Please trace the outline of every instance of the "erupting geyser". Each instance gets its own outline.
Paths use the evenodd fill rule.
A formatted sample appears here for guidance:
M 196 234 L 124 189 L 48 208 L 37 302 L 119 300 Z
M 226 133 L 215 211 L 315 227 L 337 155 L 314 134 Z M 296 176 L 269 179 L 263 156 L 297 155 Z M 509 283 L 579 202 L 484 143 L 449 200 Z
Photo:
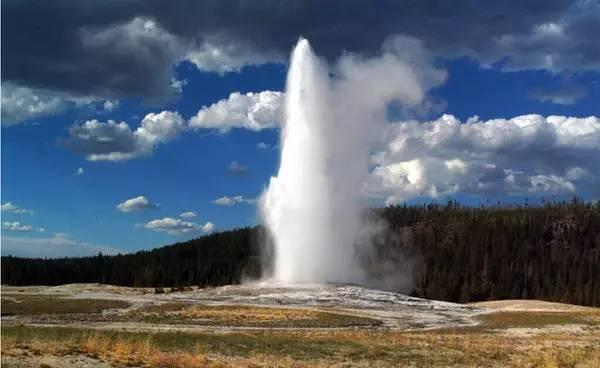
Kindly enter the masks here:
M 273 177 L 262 201 L 263 217 L 274 242 L 275 250 L 274 279 L 285 283 L 302 282 L 358 282 L 362 277 L 360 269 L 355 263 L 353 249 L 357 230 L 359 226 L 360 207 L 358 201 L 361 181 L 367 168 L 364 157 L 352 163 L 355 154 L 348 154 L 347 149 L 353 142 L 351 128 L 346 122 L 336 120 L 335 107 L 331 98 L 331 84 L 326 67 L 313 53 L 307 40 L 301 39 L 293 51 L 286 89 L 285 118 L 281 135 L 281 162 L 277 177 Z M 359 147 L 355 146 L 351 149 L 366 155 Z
M 331 69 L 314 55 L 307 40 L 300 39 L 292 54 L 286 89 L 285 114 L 281 135 L 281 158 L 279 170 L 261 199 L 261 209 L 264 222 L 274 243 L 274 267 L 272 279 L 284 283 L 315 282 L 372 283 L 356 260 L 355 251 L 357 245 L 362 245 L 361 254 L 368 254 L 368 229 L 374 229 L 361 221 L 364 198 L 361 194 L 368 177 L 370 143 L 384 130 L 386 119 L 386 107 L 390 101 L 396 101 L 406 107 L 420 103 L 427 88 L 440 83 L 445 77 L 444 73 L 431 67 L 426 54 L 417 40 L 396 36 L 384 43 L 381 56 L 366 59 L 350 54 L 343 56 Z

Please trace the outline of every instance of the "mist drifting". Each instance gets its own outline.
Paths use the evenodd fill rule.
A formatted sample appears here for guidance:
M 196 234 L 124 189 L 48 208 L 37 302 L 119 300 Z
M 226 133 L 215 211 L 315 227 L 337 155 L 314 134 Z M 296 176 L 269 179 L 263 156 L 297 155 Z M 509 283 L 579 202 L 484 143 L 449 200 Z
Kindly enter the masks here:
M 387 41 L 380 56 L 368 59 L 346 54 L 332 68 L 315 55 L 306 39 L 300 39 L 292 53 L 286 88 L 285 115 L 281 133 L 281 160 L 277 176 L 272 178 L 261 200 L 261 210 L 264 222 L 274 243 L 274 266 L 272 279 L 285 283 L 318 282 L 368 283 L 368 276 L 355 255 L 358 246 L 364 255 L 373 227 L 364 222 L 363 210 L 366 204 L 362 189 L 369 172 L 370 149 L 378 140 L 385 124 L 388 104 L 393 101 L 407 108 L 419 105 L 424 99 L 426 91 L 445 80 L 445 73 L 432 67 L 429 59 L 419 43 L 412 39 L 397 37 Z

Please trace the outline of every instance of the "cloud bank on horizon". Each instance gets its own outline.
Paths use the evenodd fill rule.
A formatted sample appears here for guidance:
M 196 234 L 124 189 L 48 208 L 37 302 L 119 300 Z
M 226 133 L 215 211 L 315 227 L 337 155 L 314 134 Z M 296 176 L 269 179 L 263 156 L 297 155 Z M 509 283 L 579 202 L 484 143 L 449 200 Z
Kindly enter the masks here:
M 48 237 L 28 237 L 2 236 L 2 247 L 3 255 L 18 255 L 24 257 L 31 257 L 50 258 L 62 256 L 78 257 L 85 256 L 95 256 L 101 253 L 105 255 L 114 255 L 120 253 L 122 250 L 108 246 L 96 245 L 75 240 L 71 238 L 70 234 L 64 233 L 55 233 Z

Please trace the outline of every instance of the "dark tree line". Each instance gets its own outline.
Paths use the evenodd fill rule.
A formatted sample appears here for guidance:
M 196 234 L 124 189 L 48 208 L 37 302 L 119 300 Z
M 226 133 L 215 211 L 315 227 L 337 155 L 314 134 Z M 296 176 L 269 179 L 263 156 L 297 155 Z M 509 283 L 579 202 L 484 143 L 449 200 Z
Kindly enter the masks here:
M 409 255 L 409 259 L 416 264 L 412 271 L 415 285 L 413 295 L 434 299 L 463 302 L 502 299 L 540 299 L 586 305 L 600 306 L 600 204 L 587 204 L 575 199 L 571 202 L 551 203 L 541 206 L 502 206 L 482 208 L 462 207 L 456 202 L 441 205 L 388 207 L 380 210 L 380 214 L 389 224 L 391 234 L 396 235 L 404 232 L 407 236 L 392 238 L 383 245 L 381 255 L 385 258 L 387 252 L 394 254 L 394 249 Z
M 32 259 L 2 256 L 2 283 L 12 285 L 58 285 L 68 283 L 100 283 L 116 285 L 140 287 L 161 286 L 189 286 L 194 285 L 207 286 L 239 283 L 244 277 L 253 278 L 259 277 L 261 268 L 260 262 L 259 231 L 247 228 L 221 232 L 184 242 L 147 251 L 142 251 L 132 254 L 109 256 L 100 255 L 92 257 L 45 259 Z
M 372 211 L 371 215 L 385 223 L 383 235 L 373 239 L 375 251 L 364 256 L 363 263 L 375 275 L 383 269 L 389 285 L 403 285 L 393 279 L 406 280 L 407 276 L 412 280 L 412 295 L 428 298 L 460 302 L 515 298 L 540 299 L 586 305 L 600 306 L 600 204 L 588 204 L 575 199 L 571 202 L 551 203 L 540 206 L 526 206 L 464 207 L 453 201 L 444 205 L 436 204 L 408 206 L 392 206 Z M 260 277 L 266 267 L 260 245 L 265 237 L 262 227 L 255 227 L 223 232 L 152 250 L 124 255 L 53 259 L 30 259 L 2 256 L 2 283 L 13 285 L 84 283 L 94 282 L 128 286 L 212 286 L 238 283 L 247 278 Z

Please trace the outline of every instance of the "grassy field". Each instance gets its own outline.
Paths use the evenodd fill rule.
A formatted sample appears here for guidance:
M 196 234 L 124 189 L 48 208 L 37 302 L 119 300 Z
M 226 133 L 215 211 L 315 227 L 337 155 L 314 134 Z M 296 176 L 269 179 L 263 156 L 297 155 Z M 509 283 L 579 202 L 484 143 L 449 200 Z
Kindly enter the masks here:
M 115 300 L 93 299 L 65 299 L 59 296 L 32 295 L 22 294 L 9 294 L 3 293 L 0 306 L 2 316 L 15 315 L 29 315 L 52 314 L 91 313 L 99 313 L 106 309 L 123 308 L 129 306 L 129 303 Z
M 195 305 L 183 303 L 167 303 L 163 304 L 143 307 L 130 312 L 123 316 L 137 321 L 149 323 L 190 324 L 206 326 L 228 326 L 282 328 L 356 327 L 380 326 L 382 321 L 374 319 L 345 314 L 303 309 L 276 308 L 251 306 L 217 306 Z
M 400 332 L 368 331 L 285 332 L 213 333 L 158 332 L 154 333 L 97 330 L 93 331 L 78 328 L 48 327 L 2 326 L 2 352 L 6 355 L 32 354 L 37 355 L 51 354 L 56 355 L 82 354 L 113 363 L 131 366 L 193 367 L 229 366 L 233 367 L 252 366 L 310 367 L 347 366 L 388 366 L 417 367 L 426 366 L 513 367 L 575 367 L 580 368 L 600 366 L 600 349 L 597 329 L 575 335 L 567 334 L 540 334 L 514 339 L 500 333 L 449 331 Z M 503 318 L 493 320 L 493 325 L 496 330 Z M 514 324 L 510 326 L 522 327 L 530 325 Z
M 482 322 L 477 328 L 495 329 L 518 328 L 539 328 L 553 326 L 568 325 L 572 324 L 590 326 L 596 326 L 600 325 L 600 312 L 580 312 L 576 313 L 554 312 L 528 312 L 505 311 L 494 313 L 481 315 L 476 318 Z
M 65 368 L 101 366 L 136 367 L 327 367 L 460 367 L 593 368 L 600 367 L 600 310 L 592 308 L 559 312 L 550 310 L 536 311 L 503 311 L 474 316 L 479 325 L 428 330 L 393 331 L 380 328 L 381 321 L 337 312 L 306 309 L 247 306 L 212 306 L 175 302 L 150 305 L 140 304 L 129 310 L 106 314 L 102 310 L 128 307 L 129 303 L 115 300 L 93 299 L 66 299 L 61 295 L 3 293 L 1 308 L 4 316 L 1 331 L 2 367 L 24 367 Z M 152 332 L 93 324 L 88 322 L 140 322 L 170 326 L 169 330 Z M 216 328 L 200 332 L 178 331 L 182 323 Z M 227 326 L 267 328 L 263 330 L 230 331 Z M 310 330 L 303 327 L 329 327 L 325 330 Z M 92 360 L 85 365 L 68 361 L 80 362 L 82 358 Z M 31 324 L 48 322 L 52 325 L 36 326 Z
M 2 296 L 1 309 L 3 316 L 28 316 L 33 323 L 56 324 L 86 322 L 116 322 L 208 326 L 222 326 L 277 328 L 311 328 L 372 327 L 381 325 L 381 320 L 339 313 L 302 309 L 293 309 L 247 306 L 209 306 L 186 303 L 168 303 L 144 306 L 130 311 L 108 315 L 100 313 L 105 309 L 127 308 L 129 303 L 115 300 L 95 299 L 66 299 L 60 296 L 36 295 Z

